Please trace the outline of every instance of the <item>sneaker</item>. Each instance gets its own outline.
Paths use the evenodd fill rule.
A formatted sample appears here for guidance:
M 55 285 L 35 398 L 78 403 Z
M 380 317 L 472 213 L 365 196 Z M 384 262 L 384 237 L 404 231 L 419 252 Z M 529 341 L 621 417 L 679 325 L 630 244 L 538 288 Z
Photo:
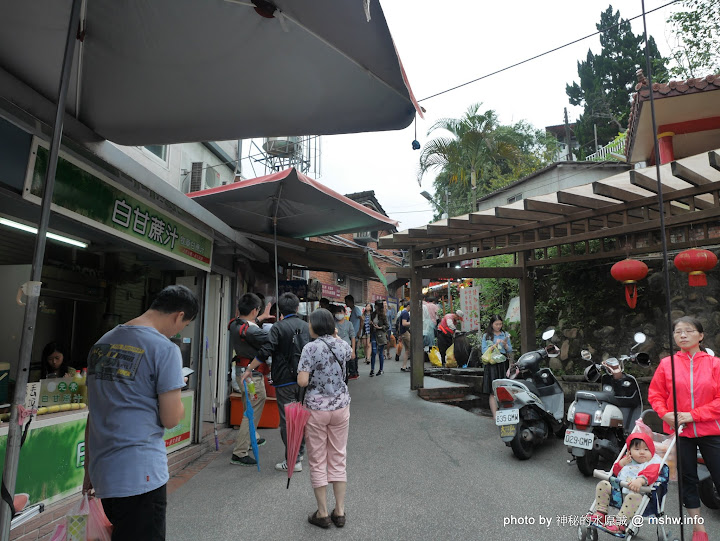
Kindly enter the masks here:
M 258 447 L 261 446 L 262 446 L 266 443 L 266 439 L 264 438 L 259 438 L 258 440 L 257 438 L 257 443 Z M 252 446 L 248 448 L 248 452 L 251 452 L 252 450 Z
M 348 380 L 355 380 L 359 378 L 359 375 L 357 374 L 356 374 L 349 376 Z
M 374 372 L 372 369 L 369 374 L 369 377 L 374 377 Z
M 247 466 L 253 466 L 257 465 L 256 460 L 252 457 L 248 455 L 243 457 L 239 457 L 233 454 L 230 463 L 234 465 Z
M 280 471 L 287 472 L 289 468 L 286 460 L 284 460 L 284 461 L 275 465 L 275 470 Z M 293 472 L 301 472 L 302 470 L 302 466 L 301 462 L 298 461 L 295 465 L 293 469 Z
M 411 370 L 408 368 L 401 367 L 400 370 L 402 372 L 408 372 Z
M 382 372 L 384 371 L 380 370 L 375 374 L 378 376 L 382 375 L 384 373 Z
M 399 355 L 395 355 L 395 361 L 398 362 L 400 361 Z

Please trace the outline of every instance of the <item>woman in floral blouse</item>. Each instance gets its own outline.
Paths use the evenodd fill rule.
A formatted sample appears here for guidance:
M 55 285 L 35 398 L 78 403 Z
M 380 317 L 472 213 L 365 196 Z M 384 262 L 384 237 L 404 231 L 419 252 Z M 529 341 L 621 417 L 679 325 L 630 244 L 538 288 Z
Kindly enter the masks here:
M 331 313 L 325 309 L 317 309 L 309 315 L 309 330 L 313 341 L 304 346 L 298 366 L 298 385 L 306 388 L 305 405 L 312 412 L 305 428 L 305 442 L 307 448 L 311 482 L 317 502 L 317 511 L 307 518 L 310 523 L 323 528 L 328 528 L 332 522 L 338 527 L 343 527 L 345 523 L 346 455 L 350 413 L 349 409 L 350 397 L 345 380 L 346 365 L 351 357 L 351 349 L 346 342 L 336 337 L 335 325 Z M 333 486 L 336 507 L 330 514 L 327 508 L 327 486 L 330 482 Z

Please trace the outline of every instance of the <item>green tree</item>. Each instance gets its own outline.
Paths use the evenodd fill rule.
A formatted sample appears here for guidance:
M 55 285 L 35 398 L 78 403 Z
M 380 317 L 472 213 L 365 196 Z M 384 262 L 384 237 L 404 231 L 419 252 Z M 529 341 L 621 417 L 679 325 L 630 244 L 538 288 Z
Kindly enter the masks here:
M 614 12 L 611 5 L 602 13 L 597 29 L 601 31 L 600 40 L 602 51 L 596 56 L 589 50 L 585 61 L 578 62 L 579 85 L 576 81 L 566 86 L 566 92 L 572 105 L 582 106 L 585 110 L 576 122 L 575 134 L 580 146 L 580 158 L 591 152 L 594 139 L 594 126 L 597 126 L 598 144 L 605 145 L 626 128 L 631 107 L 631 95 L 637 82 L 637 69 L 645 66 L 644 40 L 642 34 L 633 34 L 629 20 L 621 19 L 619 10 Z M 665 59 L 661 56 L 653 38 L 649 36 L 648 47 L 652 61 L 653 81 L 665 81 L 668 77 Z
M 670 69 L 670 75 L 684 79 L 704 76 L 720 72 L 720 2 L 716 0 L 683 0 L 681 4 L 683 9 L 672 14 L 668 20 L 674 39 L 671 54 L 674 64 Z
M 523 121 L 510 126 L 502 126 L 494 110 L 480 111 L 481 104 L 474 104 L 468 108 L 464 116 L 458 119 L 446 118 L 439 120 L 430 128 L 428 135 L 440 130 L 448 133 L 427 141 L 421 153 L 418 181 L 431 169 L 440 169 L 434 183 L 436 199 L 440 206 L 444 206 L 446 189 L 449 193 L 450 205 L 449 212 L 451 216 L 471 211 L 477 197 L 487 194 L 542 167 L 552 158 L 557 144 L 554 139 Z M 436 217 L 440 215 L 439 208 Z

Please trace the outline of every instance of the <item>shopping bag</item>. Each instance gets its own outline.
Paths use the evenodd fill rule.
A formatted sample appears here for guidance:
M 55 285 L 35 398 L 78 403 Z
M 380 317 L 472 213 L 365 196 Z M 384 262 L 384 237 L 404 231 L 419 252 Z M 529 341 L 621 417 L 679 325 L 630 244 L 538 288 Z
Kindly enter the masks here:
M 100 500 L 96 498 L 89 499 L 89 510 L 87 528 L 87 533 L 86 537 L 87 541 L 111 541 L 112 533 L 112 525 L 106 516 Z
M 77 504 L 66 513 L 65 518 L 66 532 L 65 541 L 86 541 L 88 516 L 89 512 L 88 499 L 86 494 Z
M 430 350 L 428 355 L 430 360 L 431 365 L 438 367 L 442 366 L 441 357 L 437 346 L 433 346 Z
M 485 352 L 482 355 L 482 362 L 485 364 L 495 364 L 495 360 L 493 358 L 493 354 L 496 349 L 496 345 L 491 345 L 491 346 L 487 348 Z
M 449 346 L 450 347 L 446 350 L 445 359 L 445 366 L 451 368 L 455 368 L 458 366 L 455 358 L 454 349 L 454 344 Z
M 397 345 L 396 339 L 394 335 L 391 335 L 388 341 L 388 349 L 395 348 Z
M 66 525 L 67 524 L 61 523 L 56 526 L 50 541 L 66 541 L 66 534 L 67 530 Z

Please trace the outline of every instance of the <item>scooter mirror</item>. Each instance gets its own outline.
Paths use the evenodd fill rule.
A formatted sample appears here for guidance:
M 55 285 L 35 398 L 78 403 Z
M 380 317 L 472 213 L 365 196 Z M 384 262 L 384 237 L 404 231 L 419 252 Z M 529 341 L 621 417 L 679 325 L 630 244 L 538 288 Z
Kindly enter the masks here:
M 637 344 L 641 344 L 645 342 L 646 340 L 646 336 L 643 332 L 639 332 L 634 335 L 634 340 Z
M 549 329 L 542 334 L 542 339 L 544 340 L 548 340 L 554 336 L 555 332 L 555 330 L 553 329 Z
M 558 357 L 560 353 L 560 350 L 555 345 L 551 344 L 545 348 L 548 355 L 548 357 L 555 358 L 553 357 Z
M 635 359 L 637 363 L 641 366 L 646 367 L 651 365 L 649 353 L 641 352 L 637 354 Z
M 587 350 L 582 350 L 581 353 L 581 358 L 585 361 L 591 361 L 592 357 L 592 354 Z
M 592 364 L 585 369 L 584 373 L 586 380 L 592 383 L 595 383 L 600 380 L 601 375 L 596 364 Z

